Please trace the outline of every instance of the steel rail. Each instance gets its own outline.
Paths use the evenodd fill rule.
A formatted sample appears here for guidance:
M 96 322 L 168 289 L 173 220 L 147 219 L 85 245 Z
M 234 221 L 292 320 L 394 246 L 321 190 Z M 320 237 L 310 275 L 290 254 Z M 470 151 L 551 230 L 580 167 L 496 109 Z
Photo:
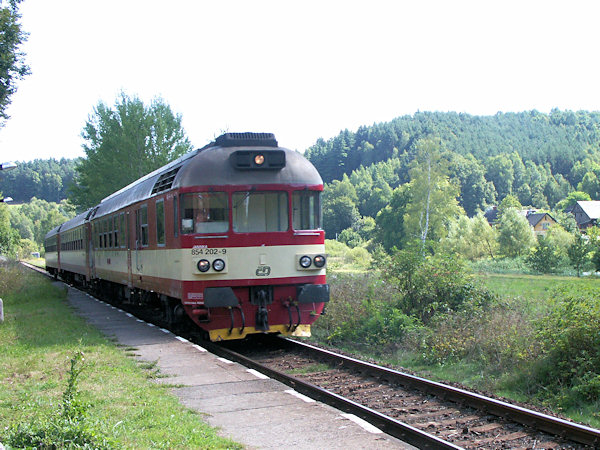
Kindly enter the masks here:
M 331 360 L 368 372 L 384 377 L 390 381 L 424 391 L 458 403 L 467 405 L 499 417 L 506 418 L 518 423 L 530 426 L 536 429 L 594 447 L 600 446 L 600 430 L 589 427 L 501 401 L 441 383 L 366 362 L 342 355 L 304 343 L 288 339 L 281 339 L 288 345 L 300 347 L 319 354 Z
M 256 370 L 293 388 L 297 391 L 312 398 L 333 406 L 348 413 L 358 416 L 390 435 L 419 448 L 428 449 L 461 449 L 463 448 L 448 442 L 364 406 L 338 395 L 321 388 L 265 366 L 234 351 L 213 343 L 203 342 L 202 346 L 211 352 L 223 357 L 234 360 L 245 366 Z

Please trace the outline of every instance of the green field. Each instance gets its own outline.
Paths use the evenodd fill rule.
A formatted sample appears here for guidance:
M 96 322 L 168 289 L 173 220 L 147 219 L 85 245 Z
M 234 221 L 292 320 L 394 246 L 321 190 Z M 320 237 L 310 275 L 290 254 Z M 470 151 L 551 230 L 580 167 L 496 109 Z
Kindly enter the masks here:
M 66 290 L 51 283 L 48 279 L 15 264 L 2 264 L 0 268 L 0 296 L 4 302 L 5 321 L 0 327 L 0 442 L 10 443 L 10 437 L 18 435 L 16 427 L 37 435 L 46 435 L 47 445 L 58 442 L 58 447 L 68 446 L 77 435 L 95 439 L 89 448 L 242 448 L 238 444 L 218 436 L 215 430 L 204 423 L 200 415 L 180 405 L 168 386 L 154 382 L 159 375 L 152 364 L 138 362 L 130 356 L 134 350 L 119 347 L 73 313 L 66 300 Z M 76 419 L 64 420 L 65 401 L 72 361 L 79 352 L 83 352 L 83 359 L 76 368 L 83 369 L 77 378 L 75 399 L 70 404 L 71 410 L 76 412 Z
M 533 300 L 542 300 L 551 299 L 555 290 L 569 286 L 577 289 L 579 288 L 600 289 L 600 279 L 593 277 L 571 277 L 544 275 L 493 274 L 479 274 L 478 278 L 486 287 L 500 296 L 505 297 L 521 298 Z

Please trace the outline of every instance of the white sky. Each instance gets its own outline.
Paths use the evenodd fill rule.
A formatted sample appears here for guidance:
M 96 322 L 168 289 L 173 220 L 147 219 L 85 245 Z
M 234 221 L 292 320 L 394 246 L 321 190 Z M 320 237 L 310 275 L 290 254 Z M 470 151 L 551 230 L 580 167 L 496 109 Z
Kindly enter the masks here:
M 23 28 L 31 34 L 23 49 L 33 73 L 20 83 L 9 110 L 11 118 L 0 132 L 0 157 L 1 161 L 84 156 L 80 131 L 100 99 L 113 106 L 120 91 L 140 97 L 146 102 L 159 95 L 183 118 L 183 125 L 194 146 L 203 146 L 223 131 L 273 132 L 284 147 L 303 151 L 320 137 L 327 139 L 347 128 L 351 130 L 419 111 L 453 111 L 479 114 L 536 109 L 547 113 L 551 108 L 600 110 L 600 1 L 475 0 L 343 1 L 315 0 L 292 1 L 110 0 L 24 0 L 21 6 Z

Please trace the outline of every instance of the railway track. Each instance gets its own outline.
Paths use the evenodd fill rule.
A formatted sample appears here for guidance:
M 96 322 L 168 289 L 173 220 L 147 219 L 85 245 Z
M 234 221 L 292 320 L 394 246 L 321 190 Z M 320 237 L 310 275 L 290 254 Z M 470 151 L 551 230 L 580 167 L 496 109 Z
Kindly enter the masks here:
M 238 343 L 232 342 L 211 346 L 211 350 L 260 371 L 293 387 L 300 392 L 362 417 L 387 433 L 421 448 L 600 448 L 600 431 L 460 389 L 351 358 L 295 341 L 280 339 L 264 339 Z
M 420 448 L 487 448 L 570 448 L 600 448 L 600 430 L 567 421 L 460 389 L 355 359 L 295 341 L 264 336 L 266 338 L 241 341 L 232 341 L 216 344 L 204 341 L 200 343 L 215 354 L 240 362 L 288 385 L 302 393 L 360 417 L 389 434 Z M 186 332 L 187 339 L 199 341 L 199 337 L 192 332 Z M 143 311 L 124 307 L 143 318 Z M 25 264 L 32 269 L 48 275 L 44 270 Z

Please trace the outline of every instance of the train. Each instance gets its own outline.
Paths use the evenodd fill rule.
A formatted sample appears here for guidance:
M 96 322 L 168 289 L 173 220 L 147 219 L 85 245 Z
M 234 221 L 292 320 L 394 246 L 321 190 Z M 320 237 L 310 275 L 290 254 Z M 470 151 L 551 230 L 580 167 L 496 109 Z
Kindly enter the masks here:
M 272 133 L 225 133 L 207 145 L 186 154 L 103 199 L 100 203 L 48 232 L 45 238 L 45 259 L 47 272 L 68 282 L 88 288 L 117 303 L 136 305 L 158 321 L 171 325 L 187 323 L 198 329 L 211 341 L 242 339 L 252 334 L 265 333 L 289 336 L 310 336 L 312 323 L 323 313 L 331 294 L 326 279 L 327 257 L 325 251 L 321 198 L 323 182 L 316 168 L 298 152 L 281 147 Z

